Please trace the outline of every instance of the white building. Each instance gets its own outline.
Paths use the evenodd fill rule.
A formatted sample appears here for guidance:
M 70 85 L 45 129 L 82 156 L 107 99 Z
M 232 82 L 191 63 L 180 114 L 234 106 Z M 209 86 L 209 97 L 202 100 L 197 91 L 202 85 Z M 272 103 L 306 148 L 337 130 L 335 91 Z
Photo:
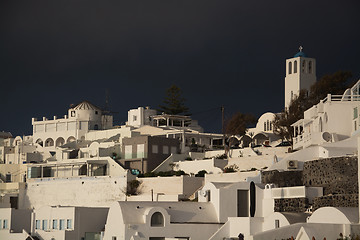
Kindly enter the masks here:
M 22 209 L 24 210 L 19 209 L 9 208 L 0 208 L 0 239 L 12 240 L 25 239 L 28 237 L 31 229 L 31 210 L 27 209 Z
M 260 116 L 258 120 L 255 128 L 251 128 L 247 131 L 246 135 L 241 137 L 240 142 L 245 143 L 249 141 L 253 142 L 253 144 L 258 145 L 263 145 L 270 146 L 274 145 L 278 143 L 279 138 L 278 136 L 274 134 L 274 130 L 273 123 L 275 118 L 275 114 L 270 112 L 267 112 Z
M 180 139 L 182 143 L 181 150 L 183 152 L 187 152 L 191 150 L 190 145 L 196 146 L 197 150 L 203 151 L 205 149 L 210 149 L 220 141 L 222 141 L 222 134 L 204 133 L 203 129 L 196 120 L 194 120 L 189 116 L 163 114 L 157 115 L 156 110 L 151 109 L 148 107 L 140 107 L 136 109 L 132 109 L 128 111 L 128 120 L 125 125 L 136 128 L 133 131 L 142 135 L 159 136 L 165 136 L 168 138 L 176 138 Z
M 34 210 L 33 217 L 34 221 L 32 223 L 32 236 L 36 236 L 44 240 L 72 240 L 76 239 L 80 240 L 91 239 L 101 239 L 105 224 L 108 212 L 108 208 L 89 208 L 83 207 L 61 206 L 44 206 Z
M 153 116 L 157 114 L 157 111 L 148 107 L 139 107 L 136 109 L 132 109 L 128 111 L 128 122 L 126 122 L 126 125 L 137 127 L 140 127 L 144 125 L 150 125 L 151 123 L 151 116 Z
M 242 234 L 246 240 L 263 231 L 271 230 L 299 222 L 305 223 L 307 214 L 299 213 L 282 213 L 274 212 L 274 199 L 289 198 L 307 198 L 311 200 L 315 197 L 322 196 L 322 188 L 308 188 L 304 187 L 276 188 L 269 186 L 258 185 L 248 182 L 208 182 L 198 194 L 198 202 L 116 202 L 110 208 L 106 224 L 104 239 L 182 239 L 225 239 L 236 238 Z
M 73 141 L 85 139 L 85 134 L 92 130 L 101 130 L 111 128 L 113 124 L 112 116 L 104 114 L 101 109 L 86 101 L 84 101 L 68 110 L 68 115 L 65 115 L 64 118 L 58 118 L 54 115 L 53 119 L 48 119 L 44 116 L 42 120 L 32 119 L 33 131 L 33 141 L 46 150 L 54 150 L 56 147 Z
M 358 118 L 357 107 L 359 104 L 360 96 L 359 91 L 360 79 L 352 88 L 345 91 L 343 95 L 334 95 L 328 94 L 326 98 L 320 101 L 320 102 L 304 112 L 304 118 L 298 121 L 292 125 L 294 129 L 293 148 L 296 149 L 306 148 L 315 145 L 321 145 L 328 142 L 335 142 L 343 140 L 352 136 L 353 133 L 358 130 L 359 122 L 355 120 Z
M 316 59 L 307 57 L 305 53 L 302 51 L 302 47 L 299 48 L 300 51 L 292 58 L 286 60 L 286 66 L 285 89 L 285 108 L 288 108 L 290 101 L 294 99 L 295 95 L 299 94 L 300 90 L 304 89 L 309 91 L 311 86 L 316 82 Z
M 213 233 L 219 229 L 222 225 L 218 219 L 214 207 L 211 203 L 179 202 L 116 202 L 110 207 L 105 229 L 104 240 L 137 239 L 147 239 L 151 240 L 166 239 L 183 240 L 188 239 L 197 240 L 209 239 Z M 199 228 L 201 225 L 201 232 Z
M 127 182 L 136 178 L 129 171 L 124 169 L 114 160 L 109 157 L 98 157 L 100 158 L 80 159 L 70 159 L 65 161 L 36 164 L 28 164 L 27 178 L 26 200 L 25 206 L 38 208 L 45 205 L 49 205 L 53 206 L 60 205 L 86 207 L 108 207 L 112 202 L 117 201 L 125 200 Z

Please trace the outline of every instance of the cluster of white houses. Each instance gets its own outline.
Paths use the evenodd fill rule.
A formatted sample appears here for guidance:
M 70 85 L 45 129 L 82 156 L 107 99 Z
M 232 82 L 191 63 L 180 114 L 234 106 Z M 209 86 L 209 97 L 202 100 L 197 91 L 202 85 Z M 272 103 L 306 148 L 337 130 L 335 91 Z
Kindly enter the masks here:
M 296 133 L 293 147 L 297 152 L 288 152 L 288 146 L 278 146 L 281 141 L 274 133 L 273 121 L 275 114 L 267 112 L 260 117 L 255 128 L 249 129 L 245 136 L 235 136 L 238 148 L 229 150 L 227 158 L 223 157 L 224 150 L 217 150 L 216 145 L 222 145 L 222 134 L 205 133 L 195 120 L 188 116 L 160 114 L 146 106 L 128 111 L 128 122 L 122 126 L 114 126 L 112 117 L 91 103 L 86 101 L 71 107 L 63 118 L 41 119 L 32 118 L 33 132 L 32 136 L 14 137 L 9 133 L 0 132 L 0 239 L 19 240 L 148 240 L 257 239 L 335 239 L 341 236 L 360 235 L 359 214 L 358 206 L 317 205 L 327 194 L 327 185 L 303 184 L 288 184 L 286 176 L 292 181 L 302 172 L 305 164 L 310 161 L 337 157 L 358 155 L 358 138 L 360 131 L 360 81 L 340 96 L 330 95 L 305 112 L 304 118 L 293 124 Z M 316 80 L 316 59 L 306 57 L 301 48 L 299 53 L 286 61 L 285 94 L 285 108 L 300 89 L 308 89 Z M 137 174 L 175 172 L 181 169 L 186 175 L 177 176 L 140 178 Z M 203 169 L 208 173 L 204 176 L 200 174 Z M 264 179 L 273 176 L 274 181 Z

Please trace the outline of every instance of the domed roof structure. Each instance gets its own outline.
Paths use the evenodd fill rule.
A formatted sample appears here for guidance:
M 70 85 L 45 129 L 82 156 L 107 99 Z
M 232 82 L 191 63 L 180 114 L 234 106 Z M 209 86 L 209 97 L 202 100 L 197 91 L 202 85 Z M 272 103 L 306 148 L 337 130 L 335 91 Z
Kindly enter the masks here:
M 307 57 L 307 56 L 304 52 L 300 51 L 298 53 L 294 55 L 294 58 L 299 57 Z
M 294 58 L 299 57 L 307 57 L 307 56 L 303 51 L 302 52 L 303 48 L 301 45 L 299 48 L 299 52 L 294 55 Z
M 73 107 L 72 108 L 72 109 L 77 110 L 102 110 L 91 103 L 87 101 L 84 101 L 82 102 L 77 105 Z

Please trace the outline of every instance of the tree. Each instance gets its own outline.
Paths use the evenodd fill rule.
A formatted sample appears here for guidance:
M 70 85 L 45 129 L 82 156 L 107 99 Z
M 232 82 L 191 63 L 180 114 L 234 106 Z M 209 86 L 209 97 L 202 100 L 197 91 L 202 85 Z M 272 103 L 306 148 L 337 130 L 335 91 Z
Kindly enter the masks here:
M 303 118 L 304 111 L 311 107 L 312 105 L 307 96 L 307 90 L 301 90 L 298 96 L 295 97 L 291 102 L 288 109 L 284 109 L 281 113 L 275 115 L 275 118 L 273 123 L 274 127 L 274 133 L 281 137 L 281 139 L 292 142 L 293 134 L 293 128 L 290 126 L 297 121 Z
M 237 112 L 226 122 L 225 127 L 225 134 L 229 136 L 234 135 L 245 135 L 247 129 L 249 125 L 255 123 L 256 121 L 255 117 L 251 114 Z
M 246 132 L 249 125 L 255 123 L 256 121 L 255 117 L 251 114 L 236 112 L 225 124 L 225 134 L 229 140 L 228 147 L 225 146 L 225 154 L 226 158 L 229 153 L 230 149 L 231 146 L 234 145 L 234 140 L 236 140 L 230 136 L 237 135 L 241 135 L 239 136 L 245 135 Z
M 349 79 L 350 79 L 352 75 L 350 72 L 338 71 L 333 74 L 324 76 L 318 81 L 313 84 L 310 89 L 310 94 L 308 94 L 306 90 L 301 90 L 298 96 L 296 96 L 291 102 L 288 108 L 283 110 L 282 112 L 276 115 L 273 123 L 274 125 L 274 132 L 284 140 L 292 142 L 293 134 L 293 130 L 291 125 L 304 117 L 304 112 L 308 109 L 314 105 L 319 103 L 319 101 L 325 98 L 328 93 L 338 95 L 343 94 L 346 89 L 350 87 L 354 83 L 349 83 Z
M 338 71 L 333 74 L 324 76 L 318 81 L 311 86 L 309 98 L 312 104 L 312 105 L 316 104 L 321 100 L 325 98 L 329 93 L 335 95 L 339 95 L 343 94 L 346 89 L 350 87 L 354 84 L 353 82 L 349 82 L 349 80 L 352 76 L 351 72 L 343 71 Z
M 181 114 L 185 115 L 189 115 L 188 110 L 189 112 L 189 108 L 185 106 L 185 98 L 182 97 L 182 92 L 180 88 L 175 85 L 172 85 L 168 90 L 167 88 L 165 100 L 163 101 L 163 105 L 159 105 L 159 107 L 158 111 L 163 112 L 166 114 L 177 115 Z

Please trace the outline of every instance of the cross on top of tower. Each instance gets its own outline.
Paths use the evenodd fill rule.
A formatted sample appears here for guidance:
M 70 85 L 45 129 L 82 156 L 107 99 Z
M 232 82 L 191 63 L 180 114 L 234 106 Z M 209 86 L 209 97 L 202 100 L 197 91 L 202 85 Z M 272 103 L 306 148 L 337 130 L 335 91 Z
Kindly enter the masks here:
M 301 51 L 302 53 L 303 48 L 301 45 L 299 48 L 300 53 Z

